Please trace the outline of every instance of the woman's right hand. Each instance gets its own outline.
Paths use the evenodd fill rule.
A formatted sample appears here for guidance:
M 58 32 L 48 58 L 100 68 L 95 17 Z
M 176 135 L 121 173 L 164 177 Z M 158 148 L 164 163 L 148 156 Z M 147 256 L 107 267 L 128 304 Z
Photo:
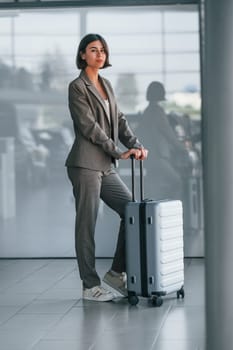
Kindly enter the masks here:
M 138 160 L 140 159 L 141 155 L 141 150 L 139 149 L 133 148 L 131 149 L 130 149 L 127 151 L 121 154 L 120 159 L 126 160 L 127 159 L 132 155 L 134 155 L 135 159 Z

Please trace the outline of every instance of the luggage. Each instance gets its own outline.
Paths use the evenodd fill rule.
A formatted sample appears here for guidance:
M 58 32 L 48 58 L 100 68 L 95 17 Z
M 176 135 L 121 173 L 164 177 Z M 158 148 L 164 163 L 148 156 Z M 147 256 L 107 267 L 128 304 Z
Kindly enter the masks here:
M 203 193 L 202 186 L 202 180 L 201 176 L 193 176 L 188 179 L 185 194 L 186 192 L 185 205 L 186 203 L 187 212 L 185 213 L 184 220 L 184 227 L 189 233 L 189 231 L 194 232 L 192 233 L 198 232 L 202 229 L 203 229 L 204 224 L 203 215 L 203 206 L 202 191 Z
M 183 286 L 184 282 L 183 225 L 183 219 L 182 202 L 178 200 L 166 200 L 162 201 L 144 200 L 143 175 L 143 162 L 140 160 L 140 190 L 141 202 L 135 201 L 135 162 L 132 157 L 132 193 L 133 195 L 132 202 L 127 203 L 125 220 L 126 226 L 126 265 L 128 296 L 128 300 L 131 305 L 136 305 L 139 301 L 138 296 L 148 297 L 153 306 L 161 306 L 163 302 L 162 297 L 169 293 L 176 292 L 177 298 L 181 297 L 184 298 L 184 290 Z

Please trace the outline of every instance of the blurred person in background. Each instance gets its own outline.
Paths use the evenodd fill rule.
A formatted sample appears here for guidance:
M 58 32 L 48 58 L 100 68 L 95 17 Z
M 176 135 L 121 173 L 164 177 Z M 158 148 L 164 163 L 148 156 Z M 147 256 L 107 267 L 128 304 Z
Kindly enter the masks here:
M 165 101 L 165 89 L 163 83 L 156 81 L 152 81 L 147 88 L 146 97 L 148 104 L 141 117 L 141 120 L 138 126 L 137 133 L 141 141 L 147 143 L 148 147 L 151 151 L 146 166 L 147 180 L 145 184 L 146 192 L 153 196 L 154 199 L 178 199 L 183 200 L 183 177 L 185 174 L 189 174 L 190 162 L 189 155 L 183 143 L 179 141 L 175 133 L 161 104 L 162 101 Z

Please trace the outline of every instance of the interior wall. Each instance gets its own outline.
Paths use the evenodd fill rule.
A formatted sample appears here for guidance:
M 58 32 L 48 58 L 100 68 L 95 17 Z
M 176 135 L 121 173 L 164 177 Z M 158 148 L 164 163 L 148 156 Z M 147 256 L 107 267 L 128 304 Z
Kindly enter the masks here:
M 74 65 L 78 42 L 83 35 L 89 32 L 99 32 L 105 37 L 110 47 L 112 67 L 100 73 L 110 80 L 116 93 L 120 109 L 125 113 L 132 128 L 151 153 L 145 165 L 145 184 L 146 196 L 157 199 L 170 198 L 181 198 L 184 204 L 185 256 L 203 256 L 203 227 L 201 146 L 200 123 L 201 119 L 200 104 L 199 27 L 198 8 L 166 7 L 145 7 L 83 8 L 30 11 L 26 10 L 1 12 L 0 45 L 0 190 L 0 257 L 74 257 L 74 204 L 71 187 L 63 164 L 73 141 L 72 123 L 67 105 L 67 86 L 79 73 Z M 113 256 L 119 222 L 119 218 L 101 202 L 96 232 L 97 256 Z M 119 173 L 130 188 L 130 163 L 121 161 Z M 157 112 L 148 112 L 148 107 L 151 103 L 157 106 Z M 163 96 L 159 95 L 162 86 Z M 159 120 L 160 116 L 163 121 L 162 126 Z

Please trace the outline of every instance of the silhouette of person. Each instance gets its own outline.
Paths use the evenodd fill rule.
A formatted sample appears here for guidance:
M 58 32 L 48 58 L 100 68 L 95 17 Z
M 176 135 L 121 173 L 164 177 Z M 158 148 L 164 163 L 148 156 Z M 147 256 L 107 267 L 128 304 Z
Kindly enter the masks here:
M 143 113 L 138 128 L 137 133 L 143 143 L 145 141 L 151 151 L 145 164 L 145 173 L 146 177 L 145 186 L 145 192 L 154 199 L 179 199 L 183 200 L 183 176 L 189 167 L 190 163 L 189 155 L 184 146 L 178 139 L 172 127 L 164 110 L 160 105 L 160 102 L 165 100 L 165 90 L 163 84 L 157 81 L 153 81 L 148 86 L 146 94 L 146 98 L 149 103 Z

